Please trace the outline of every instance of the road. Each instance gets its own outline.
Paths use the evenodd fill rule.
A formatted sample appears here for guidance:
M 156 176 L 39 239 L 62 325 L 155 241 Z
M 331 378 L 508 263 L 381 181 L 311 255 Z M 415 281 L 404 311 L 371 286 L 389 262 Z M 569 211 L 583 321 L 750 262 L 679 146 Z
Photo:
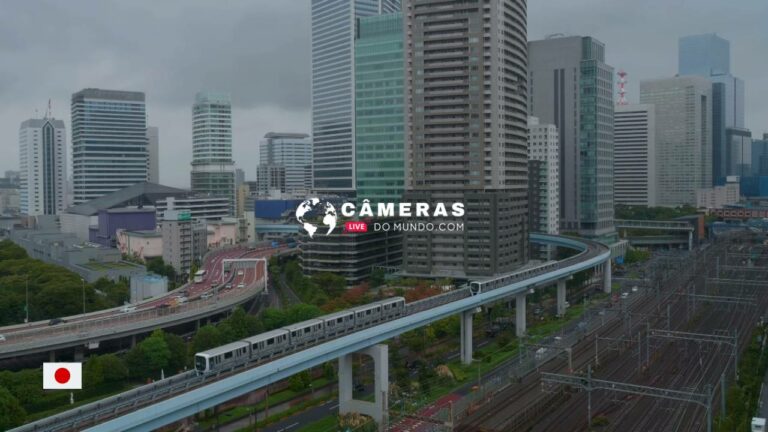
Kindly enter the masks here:
M 66 323 L 49 327 L 47 320 L 19 326 L 11 326 L 0 329 L 6 340 L 0 344 L 0 355 L 7 358 L 15 352 L 42 344 L 47 340 L 51 340 L 73 334 L 79 335 L 83 340 L 90 335 L 103 333 L 103 329 L 115 329 L 124 326 L 182 313 L 214 307 L 220 300 L 235 296 L 241 296 L 243 290 L 235 288 L 242 283 L 250 290 L 256 281 L 260 281 L 264 274 L 264 265 L 254 263 L 253 267 L 244 268 L 242 275 L 236 274 L 222 275 L 222 263 L 224 259 L 249 258 L 260 256 L 267 257 L 281 250 L 263 246 L 250 250 L 241 246 L 208 253 L 202 268 L 206 270 L 206 275 L 200 283 L 189 283 L 160 297 L 136 304 L 136 310 L 129 312 L 123 312 L 118 308 L 66 318 Z M 201 295 L 223 281 L 222 288 L 216 295 L 208 299 L 202 299 Z M 178 304 L 176 296 L 184 296 L 188 300 L 183 304 Z M 222 289 L 231 282 L 233 289 Z

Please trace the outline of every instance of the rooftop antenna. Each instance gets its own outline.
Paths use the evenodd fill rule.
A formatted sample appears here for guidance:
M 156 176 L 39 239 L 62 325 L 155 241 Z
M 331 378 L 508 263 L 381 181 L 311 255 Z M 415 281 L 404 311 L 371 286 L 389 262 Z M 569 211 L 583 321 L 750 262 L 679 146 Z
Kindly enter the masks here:
M 617 103 L 619 105 L 627 105 L 628 103 L 626 97 L 626 90 L 625 86 L 626 82 L 626 76 L 628 75 L 622 68 L 616 73 L 619 77 L 618 84 L 618 89 L 619 99 Z
M 46 119 L 50 118 L 51 112 L 51 101 L 50 97 L 48 101 L 47 110 L 45 116 Z

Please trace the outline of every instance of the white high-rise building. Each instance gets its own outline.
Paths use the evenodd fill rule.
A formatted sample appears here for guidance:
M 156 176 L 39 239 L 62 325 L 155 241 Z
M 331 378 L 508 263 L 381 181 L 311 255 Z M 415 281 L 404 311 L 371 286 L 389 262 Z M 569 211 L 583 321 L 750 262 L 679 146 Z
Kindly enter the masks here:
M 536 202 L 529 202 L 529 211 L 537 215 L 532 222 L 531 231 L 552 234 L 558 234 L 560 213 L 559 208 L 560 199 L 559 194 L 560 179 L 559 168 L 559 136 L 556 126 L 552 124 L 540 124 L 538 118 L 529 116 L 528 123 L 528 156 L 529 160 L 540 161 L 539 174 L 535 176 L 538 180 L 537 184 L 529 184 L 529 188 L 538 187 Z
M 682 76 L 671 78 L 640 81 L 640 103 L 655 105 L 655 126 L 657 197 L 657 205 L 675 207 L 683 205 L 696 205 L 696 190 L 703 188 L 709 188 L 712 182 L 712 85 L 708 78 L 694 76 Z
M 231 204 L 230 214 L 234 214 L 235 192 L 235 168 L 232 156 L 232 124 L 230 95 L 222 93 L 200 92 L 196 96 L 193 108 L 193 153 L 191 179 L 191 188 L 193 192 L 213 196 L 227 197 Z
M 22 214 L 30 215 L 55 214 L 61 211 L 67 206 L 66 139 L 64 121 L 51 118 L 30 119 L 21 123 L 19 135 L 20 165 L 20 210 Z
M 148 143 L 147 147 L 148 153 L 148 182 L 159 184 L 159 132 L 158 127 L 150 126 L 147 129 L 147 137 Z
M 614 115 L 614 202 L 617 204 L 647 206 L 651 207 L 656 206 L 657 187 L 655 125 L 655 110 L 654 105 L 646 104 L 635 104 L 633 105 L 616 105 Z
M 148 180 L 147 128 L 146 119 L 145 94 L 141 92 L 110 90 L 87 88 L 72 95 L 71 105 L 73 177 L 74 205 L 79 204 Z
M 260 157 L 258 170 L 267 169 L 271 166 L 283 166 L 285 171 L 284 188 L 286 193 L 303 194 L 311 190 L 312 162 L 312 141 L 307 134 L 299 133 L 281 133 L 271 132 L 266 134 L 260 144 Z M 261 178 L 260 173 L 256 176 Z
M 400 0 L 311 0 L 312 68 L 312 125 L 313 147 L 313 188 L 323 192 L 351 195 L 355 189 L 355 67 L 354 44 L 357 18 L 400 11 Z

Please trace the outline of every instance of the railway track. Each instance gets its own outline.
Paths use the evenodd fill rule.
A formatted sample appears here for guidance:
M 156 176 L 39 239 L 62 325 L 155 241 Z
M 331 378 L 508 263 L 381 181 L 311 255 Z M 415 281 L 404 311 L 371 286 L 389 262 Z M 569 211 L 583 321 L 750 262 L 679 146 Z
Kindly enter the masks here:
M 675 354 L 678 347 L 672 342 L 662 342 L 649 357 L 649 369 L 638 367 L 644 351 L 638 349 L 637 331 L 643 330 L 647 323 L 637 320 L 631 325 L 617 317 L 598 330 L 600 337 L 617 339 L 623 336 L 633 340 L 623 352 L 611 351 L 600 354 L 601 366 L 595 373 L 601 378 L 668 388 L 701 387 L 706 383 L 717 383 L 722 370 L 723 358 L 730 351 L 723 351 L 723 346 L 715 346 L 709 354 L 701 357 L 700 364 L 692 365 L 690 357 Z M 539 372 L 517 385 L 513 385 L 498 394 L 491 403 L 471 414 L 457 430 L 464 431 L 517 431 L 587 430 L 585 394 L 564 392 L 546 393 L 538 390 Z M 738 327 L 741 347 L 747 340 L 757 315 L 744 313 L 721 314 L 712 319 L 710 308 L 701 308 L 696 314 L 688 315 L 689 302 L 683 295 L 689 282 L 701 286 L 710 271 L 709 263 L 723 258 L 730 245 L 726 243 L 714 246 L 668 274 L 663 284 L 674 288 L 657 293 L 657 297 L 649 295 L 630 309 L 632 314 L 646 317 L 649 328 L 667 328 L 666 304 L 670 304 L 670 328 L 674 330 L 707 332 Z M 670 403 L 637 396 L 607 397 L 595 391 L 592 396 L 594 413 L 612 418 L 612 426 L 603 430 L 630 431 L 699 430 L 696 425 L 704 424 L 704 408 L 684 403 Z M 573 349 L 573 365 L 576 370 L 582 370 L 593 361 L 594 340 L 580 341 Z M 563 360 L 549 361 L 541 370 L 563 373 L 568 370 Z M 647 415 L 662 410 L 666 415 Z M 753 310 L 763 311 L 765 302 Z M 541 411 L 543 405 L 547 410 Z

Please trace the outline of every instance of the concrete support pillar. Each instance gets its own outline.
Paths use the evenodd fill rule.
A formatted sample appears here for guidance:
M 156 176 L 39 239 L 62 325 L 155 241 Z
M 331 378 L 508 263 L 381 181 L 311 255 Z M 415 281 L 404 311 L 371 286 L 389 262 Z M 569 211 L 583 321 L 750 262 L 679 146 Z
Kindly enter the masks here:
M 693 233 L 694 232 L 690 231 L 688 233 L 688 250 L 691 251 L 692 251 L 693 245 Z
M 133 348 L 136 346 L 137 342 L 137 338 L 135 334 L 131 336 L 130 343 L 130 347 Z
M 564 316 L 566 309 L 566 279 L 561 279 L 557 281 L 557 316 Z
M 339 414 L 345 414 L 354 412 L 372 417 L 377 424 L 380 431 L 385 431 L 387 426 L 389 381 L 388 376 L 388 345 L 378 344 L 357 352 L 370 356 L 374 363 L 374 402 L 370 402 L 353 399 L 353 358 L 351 354 L 339 357 L 339 368 L 338 372 L 339 388 L 338 398 L 339 402 Z
M 465 311 L 461 313 L 460 322 L 461 350 L 461 362 L 464 364 L 471 364 L 473 356 L 473 315 L 471 310 L 469 311 Z
M 56 360 L 55 350 L 51 350 L 49 353 L 49 362 L 55 362 Z
M 526 332 L 526 293 L 519 293 L 516 298 L 516 335 L 520 337 L 524 336 Z
M 610 258 L 604 265 L 604 272 L 603 276 L 604 286 L 604 292 L 606 293 L 610 293 L 612 289 L 612 283 L 611 278 L 612 280 L 611 271 L 611 263 Z
M 75 348 L 74 353 L 74 361 L 77 362 L 82 362 L 84 359 L 84 350 L 82 346 L 79 346 Z

